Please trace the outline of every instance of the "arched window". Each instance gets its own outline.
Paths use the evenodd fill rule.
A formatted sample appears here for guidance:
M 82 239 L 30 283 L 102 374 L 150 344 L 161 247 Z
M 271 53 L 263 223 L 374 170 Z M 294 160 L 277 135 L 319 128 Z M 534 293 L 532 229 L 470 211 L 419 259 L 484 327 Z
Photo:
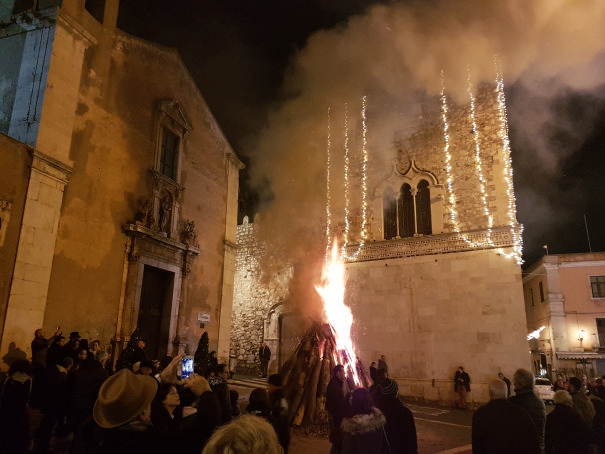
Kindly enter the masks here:
M 416 203 L 417 225 L 417 234 L 429 235 L 432 234 L 430 195 L 429 183 L 425 180 L 421 180 L 417 186 Z
M 405 182 L 401 187 L 400 191 L 399 204 L 399 237 L 412 237 L 415 233 L 415 222 L 414 201 L 414 197 L 412 193 L 412 189 L 410 185 Z
M 384 239 L 390 239 L 395 237 L 398 235 L 397 230 L 397 201 L 393 191 L 391 188 L 387 188 L 384 192 L 383 197 L 383 207 L 384 229 Z
M 401 238 L 412 237 L 416 235 L 432 235 L 431 200 L 429 182 L 423 179 L 414 188 L 408 183 L 402 184 L 396 198 L 395 193 L 391 187 L 386 187 L 383 193 L 384 239 Z

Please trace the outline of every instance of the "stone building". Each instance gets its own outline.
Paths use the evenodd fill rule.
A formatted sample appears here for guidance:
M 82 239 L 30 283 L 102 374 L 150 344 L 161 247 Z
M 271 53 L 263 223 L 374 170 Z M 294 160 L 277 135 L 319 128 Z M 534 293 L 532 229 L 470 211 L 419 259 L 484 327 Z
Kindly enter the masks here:
M 232 150 L 176 51 L 129 35 L 117 29 L 118 1 L 57 0 L 30 2 L 3 2 L 0 12 L 0 158 L 4 165 L 0 167 L 0 330 L 2 356 L 10 349 L 27 353 L 35 329 L 44 327 L 48 334 L 60 325 L 65 333 L 78 330 L 85 339 L 98 339 L 117 353 L 137 327 L 146 342 L 149 357 L 194 351 L 202 331 L 208 331 L 211 348 L 217 350 L 222 361 L 228 358 L 236 240 L 238 177 L 242 165 Z
M 445 94 L 422 101 L 418 118 L 401 136 L 393 138 L 395 156 L 390 171 L 374 164 L 369 155 L 367 226 L 364 230 L 360 216 L 351 218 L 351 236 L 346 247 L 348 281 L 345 298 L 353 313 L 352 337 L 359 356 L 366 366 L 386 354 L 391 377 L 397 380 L 403 394 L 436 401 L 453 401 L 453 377 L 458 366 L 464 366 L 471 376 L 472 388 L 469 399 L 476 402 L 488 401 L 487 383 L 501 371 L 509 377 L 519 367 L 529 367 L 521 269 L 521 225 L 517 223 L 503 86 L 500 80 L 497 85 L 478 86 L 466 102 L 455 102 Z M 236 294 L 234 305 L 236 313 L 248 303 L 247 314 L 258 311 L 257 322 L 259 327 L 271 319 L 272 304 Z M 342 236 L 344 219 L 333 219 L 331 234 Z M 279 349 L 285 333 L 275 330 L 278 339 L 272 339 Z M 255 295 L 261 295 L 264 282 L 254 283 Z M 242 272 L 238 262 L 236 288 L 245 288 L 239 280 Z M 241 330 L 234 321 L 233 334 Z M 289 295 L 279 295 L 286 301 Z
M 536 375 L 546 375 L 553 380 L 559 372 L 568 376 L 602 376 L 605 372 L 605 253 L 575 253 L 577 254 L 546 255 L 527 269 L 523 276 L 523 285 L 528 327 L 528 332 L 536 332 L 529 341 L 531 353 L 533 370 Z

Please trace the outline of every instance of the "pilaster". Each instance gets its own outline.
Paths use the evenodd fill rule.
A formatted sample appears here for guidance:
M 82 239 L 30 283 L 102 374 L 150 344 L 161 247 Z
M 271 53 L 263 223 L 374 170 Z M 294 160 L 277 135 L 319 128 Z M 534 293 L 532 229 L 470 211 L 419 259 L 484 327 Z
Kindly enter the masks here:
M 38 151 L 34 151 L 29 184 L 28 186 L 13 278 L 9 295 L 5 323 L 0 350 L 3 354 L 9 350 L 9 345 L 14 342 L 16 347 L 29 353 L 31 339 L 35 330 L 43 326 L 46 302 L 51 273 L 64 190 L 70 178 L 72 168 Z

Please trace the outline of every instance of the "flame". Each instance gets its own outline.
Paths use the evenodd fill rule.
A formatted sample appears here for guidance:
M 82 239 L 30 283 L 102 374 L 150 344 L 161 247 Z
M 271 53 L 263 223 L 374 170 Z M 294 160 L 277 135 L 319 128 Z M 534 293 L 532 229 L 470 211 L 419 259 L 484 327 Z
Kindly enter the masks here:
M 339 251 L 338 242 L 334 241 L 330 256 L 326 258 L 326 262 L 322 274 L 322 286 L 315 287 L 324 302 L 324 310 L 336 341 L 337 351 L 334 358 L 336 363 L 345 365 L 345 374 L 352 379 L 357 386 L 361 385 L 361 380 L 357 371 L 358 360 L 353 348 L 350 332 L 353 321 L 353 316 L 349 307 L 344 304 L 346 276 L 344 261 Z

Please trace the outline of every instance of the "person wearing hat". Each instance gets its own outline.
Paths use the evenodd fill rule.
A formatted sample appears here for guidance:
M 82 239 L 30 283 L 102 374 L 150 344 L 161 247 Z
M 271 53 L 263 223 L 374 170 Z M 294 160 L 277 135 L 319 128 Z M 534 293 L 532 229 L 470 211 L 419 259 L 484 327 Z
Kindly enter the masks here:
M 138 374 L 146 375 L 147 376 L 151 376 L 153 371 L 154 365 L 154 361 L 149 360 L 145 360 L 140 362 L 137 369 L 133 366 L 133 371 Z
M 158 388 L 158 382 L 152 377 L 136 374 L 127 369 L 122 369 L 104 382 L 100 389 L 97 400 L 93 409 L 93 419 L 86 422 L 74 439 L 72 450 L 73 454 L 92 454 L 96 453 L 113 454 L 121 453 L 138 454 L 148 454 L 159 453 L 159 445 L 156 434 L 152 428 L 150 417 L 151 405 Z
M 385 434 L 392 453 L 405 454 L 417 454 L 417 437 L 414 419 L 412 413 L 400 400 L 398 396 L 398 385 L 396 381 L 387 378 L 382 382 L 381 389 L 382 395 L 378 402 L 378 407 L 382 412 L 386 418 Z

